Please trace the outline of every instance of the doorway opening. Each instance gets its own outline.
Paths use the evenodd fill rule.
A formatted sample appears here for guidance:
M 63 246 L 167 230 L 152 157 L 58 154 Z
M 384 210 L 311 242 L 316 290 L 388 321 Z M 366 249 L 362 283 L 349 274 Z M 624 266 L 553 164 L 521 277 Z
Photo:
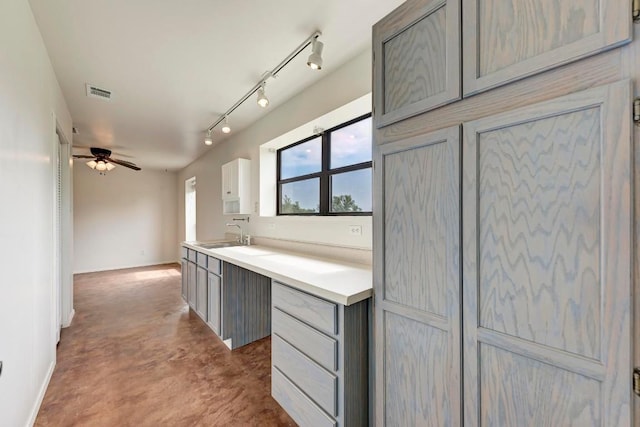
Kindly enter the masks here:
M 185 241 L 196 241 L 196 176 L 185 180 Z

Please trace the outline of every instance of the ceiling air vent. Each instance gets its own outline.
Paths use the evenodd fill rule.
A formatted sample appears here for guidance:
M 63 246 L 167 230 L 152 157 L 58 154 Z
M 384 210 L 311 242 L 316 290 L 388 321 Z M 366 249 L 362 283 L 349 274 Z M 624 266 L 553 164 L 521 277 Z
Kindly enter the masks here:
M 86 94 L 88 97 L 97 98 L 108 101 L 112 100 L 112 92 L 108 90 L 100 88 L 96 86 L 90 84 L 86 84 Z

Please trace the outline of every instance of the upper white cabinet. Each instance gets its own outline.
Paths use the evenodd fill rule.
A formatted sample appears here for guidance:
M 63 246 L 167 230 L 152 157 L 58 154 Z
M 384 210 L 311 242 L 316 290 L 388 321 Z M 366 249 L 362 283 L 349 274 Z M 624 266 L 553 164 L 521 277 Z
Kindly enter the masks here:
M 374 85 L 374 122 L 378 128 L 451 102 L 460 98 L 460 0 L 420 0 L 405 3 L 373 27 L 374 65 L 375 76 Z
M 223 214 L 250 214 L 250 160 L 239 158 L 227 163 L 222 166 L 222 188 Z
M 464 96 L 492 88 L 526 76 L 538 73 L 621 44 L 631 39 L 630 2 L 610 0 L 575 0 L 571 1 L 553 0 L 463 0 L 463 54 L 464 60 L 463 80 Z

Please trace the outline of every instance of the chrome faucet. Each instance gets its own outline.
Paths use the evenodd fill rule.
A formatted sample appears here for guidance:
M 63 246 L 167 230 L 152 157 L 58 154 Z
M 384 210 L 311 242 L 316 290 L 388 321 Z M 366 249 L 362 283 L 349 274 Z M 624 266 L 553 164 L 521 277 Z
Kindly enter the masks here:
M 242 244 L 244 244 L 244 236 L 242 227 L 238 224 L 234 223 L 226 223 L 226 226 L 231 227 L 229 226 L 234 226 L 238 228 L 240 231 L 240 237 L 237 241 Z

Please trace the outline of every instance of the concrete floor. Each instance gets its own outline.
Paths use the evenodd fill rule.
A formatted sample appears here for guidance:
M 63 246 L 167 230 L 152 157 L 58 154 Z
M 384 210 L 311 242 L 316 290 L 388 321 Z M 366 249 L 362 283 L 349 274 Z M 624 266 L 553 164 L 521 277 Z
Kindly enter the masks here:
M 292 426 L 296 424 L 270 396 L 270 337 L 240 348 L 231 352 L 183 301 L 180 295 L 180 267 L 176 265 L 158 266 L 76 275 L 74 284 L 76 316 L 71 327 L 63 330 L 57 354 L 57 365 L 38 416 L 35 426 L 253 426 Z

